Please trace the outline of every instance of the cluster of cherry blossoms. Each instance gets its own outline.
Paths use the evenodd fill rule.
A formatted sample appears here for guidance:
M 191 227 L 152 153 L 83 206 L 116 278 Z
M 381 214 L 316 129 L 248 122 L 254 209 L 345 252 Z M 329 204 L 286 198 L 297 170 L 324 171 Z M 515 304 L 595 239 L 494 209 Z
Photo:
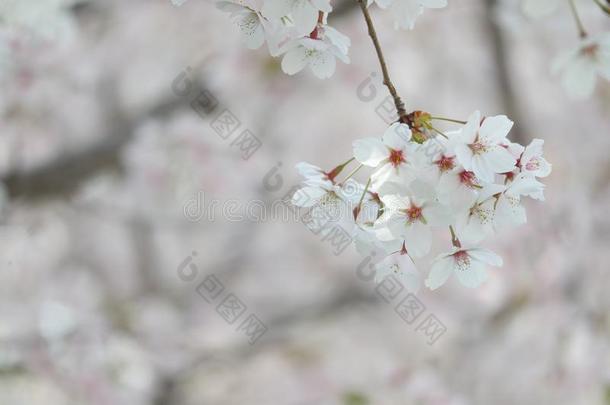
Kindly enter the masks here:
M 578 29 L 579 37 L 578 43 L 570 49 L 557 56 L 552 65 L 552 73 L 559 76 L 563 86 L 569 95 L 576 99 L 584 99 L 590 97 L 594 92 L 598 76 L 610 82 L 610 31 L 590 36 L 585 29 L 578 13 L 574 0 L 568 0 L 569 4 Z M 523 0 L 522 8 L 525 14 L 533 19 L 549 15 L 556 11 L 563 2 L 559 0 Z M 605 0 L 594 0 L 604 13 L 610 15 L 610 3 L 603 4 Z
M 216 2 L 219 9 L 228 13 L 240 32 L 242 40 L 249 49 L 258 49 L 266 43 L 270 53 L 273 57 L 282 55 L 282 69 L 286 74 L 293 75 L 309 67 L 315 76 L 322 79 L 329 78 L 335 72 L 337 59 L 347 64 L 351 63 L 348 55 L 351 39 L 327 24 L 328 16 L 333 10 L 329 0 L 248 0 L 228 1 L 222 0 Z M 422 14 L 425 8 L 441 8 L 447 5 L 447 0 L 374 0 L 378 6 L 391 11 L 395 21 L 396 28 L 413 29 L 417 17 Z M 367 8 L 373 2 L 369 0 L 366 4 Z
M 478 246 L 483 240 L 493 234 L 526 222 L 526 213 L 522 203 L 522 196 L 544 201 L 544 186 L 538 179 L 549 175 L 552 167 L 543 157 L 543 140 L 535 139 L 526 147 L 508 140 L 507 136 L 513 124 L 505 115 L 483 117 L 477 110 L 458 130 L 434 136 L 431 114 L 419 112 L 409 114 L 409 124 L 393 123 L 382 136 L 356 140 L 353 145 L 354 158 L 328 172 L 307 163 L 301 163 L 296 167 L 305 178 L 304 186 L 293 195 L 293 205 L 319 210 L 350 213 L 332 217 L 350 230 L 358 252 L 375 257 L 377 282 L 389 275 L 397 275 L 410 290 L 417 291 L 422 283 L 414 261 L 431 253 L 434 229 L 446 231 L 451 237 L 452 248 L 437 256 L 424 283 L 431 289 L 439 288 L 454 272 L 462 284 L 468 287 L 478 287 L 487 277 L 486 265 L 501 266 L 503 261 L 497 254 Z M 367 167 L 373 170 L 366 185 L 358 184 L 351 176 L 362 167 Z M 358 168 L 340 182 L 338 176 L 352 160 L 359 162 Z
M 60 45 L 71 40 L 76 34 L 76 25 L 73 17 L 70 12 L 70 7 L 85 0 L 41 0 L 33 1 L 11 0 L 2 0 L 0 4 L 0 80 L 13 69 L 14 62 L 23 47 L 30 48 L 37 45 L 53 43 Z

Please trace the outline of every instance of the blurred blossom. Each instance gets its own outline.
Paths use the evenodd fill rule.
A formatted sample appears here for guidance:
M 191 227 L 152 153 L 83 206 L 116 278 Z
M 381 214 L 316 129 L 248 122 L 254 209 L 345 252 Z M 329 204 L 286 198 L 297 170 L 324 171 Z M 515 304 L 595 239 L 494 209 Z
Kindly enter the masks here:
M 383 143 L 388 113 L 380 117 L 387 95 L 357 2 L 330 2 L 333 11 L 313 21 L 311 9 L 326 10 L 326 2 L 312 2 L 296 29 L 292 21 L 295 8 L 277 10 L 258 51 L 245 49 L 240 36 L 260 33 L 250 11 L 231 16 L 205 1 L 133 0 L 0 0 L 0 332 L 0 405 L 212 404 L 447 405 L 607 405 L 610 388 L 610 271 L 610 221 L 607 212 L 610 201 L 610 102 L 603 41 L 608 19 L 592 1 L 576 1 L 590 37 L 579 43 L 566 3 L 538 0 L 523 2 L 452 1 L 439 10 L 427 9 L 444 1 L 383 1 L 369 7 L 395 85 L 410 109 L 421 107 L 461 121 L 479 108 L 490 118 L 505 113 L 515 123 L 506 142 L 485 144 L 512 167 L 475 166 L 480 177 L 492 178 L 503 196 L 470 211 L 482 193 L 477 179 L 455 165 L 460 160 L 443 140 L 431 158 L 422 149 L 426 181 L 444 183 L 437 198 L 428 198 L 425 186 L 404 212 L 395 212 L 398 226 L 421 217 L 417 204 L 442 203 L 463 212 L 455 232 L 488 236 L 490 210 L 500 210 L 510 223 L 528 221 L 516 229 L 505 229 L 483 247 L 503 258 L 503 266 L 480 272 L 466 284 L 488 279 L 478 290 L 462 288 L 457 273 L 467 257 L 441 256 L 443 289 L 419 289 L 417 299 L 448 328 L 432 347 L 417 329 L 425 315 L 408 324 L 397 313 L 398 299 L 387 304 L 375 291 L 374 276 L 401 276 L 416 290 L 436 255 L 417 257 L 418 270 L 388 228 L 374 226 L 395 184 L 377 182 L 366 194 L 357 220 L 352 209 L 331 221 L 352 231 L 362 257 L 349 246 L 337 256 L 329 241 L 302 224 L 313 201 L 301 200 L 292 220 L 227 221 L 219 210 L 214 220 L 189 221 L 184 212 L 203 194 L 208 201 L 259 202 L 264 209 L 307 193 L 332 209 L 345 199 L 357 206 L 371 171 L 381 180 L 420 162 L 399 159 L 415 152 L 401 142 Z M 318 59 L 300 60 L 273 40 L 320 41 L 330 24 L 346 36 L 333 43 L 342 58 L 349 54 L 350 65 L 339 63 L 328 81 L 304 73 L 289 76 L 282 72 L 281 57 L 297 58 L 295 68 Z M 254 347 L 203 298 L 196 288 L 212 273 L 270 328 Z M 224 140 L 210 125 L 227 109 L 264 144 L 248 161 L 233 144 L 240 131 Z M 443 224 L 441 234 L 410 234 L 408 238 L 433 252 L 452 254 L 449 229 Z M 172 80 L 190 65 L 193 93 L 181 98 L 172 92 Z M 216 108 L 201 116 L 190 104 L 205 89 L 219 101 Z M 415 28 L 407 33 L 393 29 L 396 20 L 389 3 L 414 6 L 399 22 Z M 481 147 L 465 136 L 458 147 L 461 158 L 475 171 L 473 148 Z M 175 269 L 190 254 L 195 269 L 193 282 L 182 282 Z M 525 19 L 522 10 L 549 11 L 556 2 L 564 9 L 543 20 Z M 560 85 L 564 78 L 580 93 L 591 93 L 589 101 L 574 103 Z M 354 154 L 367 165 L 339 184 L 359 163 L 331 173 Z M 549 60 L 566 51 L 557 78 L 549 74 Z M 434 122 L 435 129 L 453 138 L 459 126 Z M 410 137 L 435 134 L 430 128 L 413 128 Z M 487 262 L 498 264 L 498 258 L 485 250 Z M 303 177 L 293 167 L 303 160 L 317 165 L 300 165 Z M 327 76 L 331 66 L 315 66 Z M 266 16 L 264 6 L 253 14 Z

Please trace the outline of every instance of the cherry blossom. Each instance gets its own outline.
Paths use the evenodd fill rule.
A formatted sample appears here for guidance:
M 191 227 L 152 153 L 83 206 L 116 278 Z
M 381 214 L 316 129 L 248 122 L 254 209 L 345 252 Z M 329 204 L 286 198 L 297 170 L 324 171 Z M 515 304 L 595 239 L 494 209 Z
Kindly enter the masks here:
M 284 51 L 286 52 L 282 60 L 282 69 L 286 74 L 293 75 L 301 71 L 308 65 L 316 77 L 323 79 L 331 77 L 335 71 L 337 58 L 347 64 L 351 63 L 348 55 L 347 55 L 350 44 L 349 38 L 330 26 L 324 26 L 317 29 L 316 38 L 306 37 L 294 40 L 285 46 Z
M 239 30 L 242 41 L 247 48 L 252 49 L 258 49 L 266 42 L 266 30 L 272 31 L 271 26 L 261 13 L 261 3 L 255 0 L 247 0 L 238 2 L 228 1 L 217 1 L 217 7 L 221 10 L 229 13 L 232 20 Z
M 573 49 L 559 56 L 554 62 L 552 68 L 553 72 L 560 75 L 564 87 L 570 96 L 576 99 L 583 99 L 591 96 L 595 88 L 598 75 L 606 80 L 610 80 L 610 33 L 604 33 L 594 37 L 586 37 Z
M 496 213 L 494 223 L 497 228 L 503 228 L 523 224 L 527 221 L 525 208 L 521 204 L 521 196 L 527 196 L 539 200 L 544 200 L 543 190 L 545 186 L 534 178 L 524 174 L 518 174 L 510 183 L 504 192 L 499 195 L 497 203 L 495 207 Z
M 296 29 L 297 33 L 301 35 L 305 35 L 310 33 L 315 29 L 318 22 L 320 12 L 330 13 L 332 10 L 329 0 L 265 0 L 262 10 L 263 14 L 269 18 L 276 19 L 280 19 L 283 17 L 289 16 Z
M 394 19 L 394 25 L 396 29 L 405 29 L 412 30 L 418 17 L 423 14 L 425 8 L 435 9 L 447 7 L 447 0 L 374 0 L 382 9 L 389 9 Z
M 473 243 L 477 243 L 494 233 L 494 221 L 497 202 L 495 196 L 505 190 L 507 186 L 496 184 L 487 184 L 479 193 L 476 201 L 467 209 L 459 211 L 456 220 L 456 227 L 458 232 L 464 240 Z
M 481 285 L 488 277 L 486 265 L 496 266 L 502 266 L 503 262 L 502 258 L 496 254 L 486 249 L 478 248 L 461 248 L 455 247 L 452 251 L 439 255 L 433 262 L 429 275 L 425 281 L 425 285 L 431 289 L 434 290 L 443 285 L 454 272 L 461 284 L 469 288 L 475 288 Z
M 529 145 L 525 148 L 519 161 L 519 165 L 521 172 L 529 174 L 536 177 L 547 177 L 550 173 L 552 169 L 552 165 L 547 162 L 542 155 L 543 153 L 543 149 L 544 141 L 540 139 L 533 139 Z
M 341 165 L 329 172 L 325 172 L 316 166 L 303 162 L 297 164 L 297 169 L 301 175 L 305 177 L 304 186 L 295 192 L 292 198 L 292 204 L 301 207 L 312 207 L 317 204 L 331 214 L 341 213 L 343 215 L 347 210 L 339 206 L 344 202 L 350 203 L 353 207 L 358 200 L 364 190 L 364 187 L 351 179 L 346 182 L 336 183 L 336 177 L 342 170 L 344 166 Z
M 411 131 L 407 125 L 398 123 L 394 123 L 385 131 L 381 139 L 372 137 L 358 140 L 353 143 L 354 157 L 363 165 L 376 168 L 376 170 L 372 176 L 372 189 L 379 190 L 381 186 L 387 182 L 400 182 L 406 185 L 415 178 L 415 165 L 421 160 L 417 155 L 417 148 L 415 144 L 411 142 Z
M 427 189 L 426 185 L 416 181 L 409 197 L 403 197 L 396 195 L 388 195 L 381 198 L 386 210 L 378 225 L 380 229 L 378 233 L 381 239 L 388 239 L 382 235 L 391 235 L 392 239 L 404 239 L 407 251 L 415 257 L 421 257 L 429 252 L 432 239 L 431 226 L 447 226 L 450 221 L 448 208 L 439 203 L 431 191 Z
M 375 282 L 379 283 L 389 276 L 395 276 L 409 292 L 417 293 L 421 286 L 421 279 L 413 261 L 405 249 L 401 251 L 388 255 L 385 259 L 375 265 L 376 272 L 375 275 Z
M 477 178 L 487 182 L 494 182 L 494 174 L 509 172 L 513 170 L 516 160 L 502 143 L 507 142 L 506 137 L 513 124 L 505 115 L 481 118 L 480 112 L 476 111 L 470 117 L 465 125 L 452 141 L 454 145 L 456 155 L 460 163 L 466 170 L 474 172 Z

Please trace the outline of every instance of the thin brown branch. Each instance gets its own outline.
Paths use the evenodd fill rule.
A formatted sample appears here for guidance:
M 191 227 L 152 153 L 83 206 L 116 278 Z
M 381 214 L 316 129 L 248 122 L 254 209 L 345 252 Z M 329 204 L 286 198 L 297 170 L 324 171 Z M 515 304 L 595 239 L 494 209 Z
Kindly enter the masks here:
M 569 0 L 570 8 L 577 27 L 579 34 L 580 38 L 584 38 L 587 37 L 587 33 L 581 20 L 575 4 L 574 0 Z
M 357 0 L 359 4 L 367 24 L 369 36 L 370 36 L 375 47 L 377 55 L 382 71 L 384 85 L 387 87 L 394 101 L 400 121 L 406 123 L 408 122 L 407 115 L 404 104 L 397 92 L 390 78 L 384 56 L 371 17 L 364 1 L 365 0 Z

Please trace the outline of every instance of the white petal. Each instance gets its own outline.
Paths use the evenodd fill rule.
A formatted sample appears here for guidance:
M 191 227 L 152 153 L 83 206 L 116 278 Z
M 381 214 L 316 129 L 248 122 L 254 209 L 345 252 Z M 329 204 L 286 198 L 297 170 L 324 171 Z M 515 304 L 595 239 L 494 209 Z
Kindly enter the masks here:
M 459 144 L 455 146 L 455 153 L 458 161 L 467 171 L 472 171 L 472 165 L 473 153 L 471 149 L 465 144 Z
M 482 158 L 485 162 L 485 166 L 493 173 L 507 173 L 513 171 L 515 168 L 516 160 L 510 152 L 505 148 L 501 146 L 497 146 L 492 150 L 483 154 Z
M 236 19 L 235 21 L 240 31 L 242 40 L 248 49 L 258 49 L 264 43 L 265 39 L 264 31 L 257 14 L 251 12 L 243 16 Z
M 380 139 L 374 138 L 371 137 L 357 140 L 353 142 L 353 149 L 354 157 L 361 163 L 367 166 L 374 167 L 378 166 L 380 162 L 388 157 L 388 151 Z
M 383 143 L 387 146 L 395 150 L 402 150 L 411 139 L 412 134 L 410 129 L 407 125 L 400 123 L 394 123 L 384 132 L 383 137 Z
M 472 170 L 475 174 L 477 178 L 485 182 L 491 183 L 494 181 L 495 173 L 491 170 L 487 164 L 487 160 L 484 157 L 484 155 L 474 155 L 472 161 Z
M 512 121 L 503 115 L 497 115 L 499 116 L 486 117 L 480 127 L 479 132 L 480 137 L 487 139 L 493 143 L 498 143 L 505 139 L 513 125 L 513 121 Z
M 425 281 L 425 285 L 432 290 L 434 290 L 438 288 L 444 284 L 450 276 L 453 270 L 453 260 L 450 256 L 435 260 L 432 265 L 429 275 Z
M 336 60 L 334 56 L 329 52 L 317 52 L 310 62 L 310 66 L 315 76 L 321 79 L 325 79 L 330 77 L 334 74 L 336 66 Z
M 322 196 L 326 194 L 326 190 L 324 190 L 318 187 L 305 187 L 300 189 L 295 192 L 292 198 L 292 204 L 299 207 L 311 207 L 317 203 Z
M 292 2 L 284 0 L 265 0 L 261 12 L 262 10 L 263 15 L 269 18 L 275 19 L 279 19 L 290 14 Z
M 462 127 L 458 136 L 459 140 L 465 143 L 469 144 L 473 143 L 477 136 L 480 125 L 481 116 L 479 111 L 474 111 L 469 117 L 466 124 Z
M 386 207 L 392 210 L 398 210 L 407 208 L 410 204 L 409 197 L 402 197 L 398 195 L 385 195 L 380 198 Z
M 432 236 L 430 227 L 427 226 L 420 222 L 416 222 L 403 228 L 406 230 L 404 234 L 407 251 L 414 257 L 422 257 L 430 252 Z
M 586 59 L 581 57 L 571 61 L 566 67 L 563 73 L 562 82 L 564 87 L 570 96 L 576 99 L 582 99 L 590 97 L 594 91 L 596 80 L 596 72 L 595 65 Z
M 498 267 L 503 265 L 503 261 L 501 257 L 495 253 L 489 250 L 481 248 L 473 248 L 468 250 L 468 254 L 475 259 L 489 265 L 496 266 Z
M 306 162 L 300 162 L 295 165 L 295 167 L 299 173 L 300 174 L 304 177 L 308 178 L 309 177 L 319 176 L 323 176 L 323 170 L 320 168 L 316 166 Z
M 298 46 L 287 52 L 284 56 L 281 63 L 282 69 L 287 75 L 292 75 L 302 70 L 307 64 L 309 60 L 308 59 L 305 48 L 301 46 Z
M 461 284 L 469 288 L 475 288 L 480 286 L 487 278 L 487 272 L 483 264 L 475 260 L 471 260 L 470 266 L 464 268 L 456 269 L 456 273 Z
M 306 35 L 312 32 L 315 27 L 316 27 L 318 18 L 318 10 L 311 5 L 308 1 L 300 1 L 302 2 L 297 2 L 295 7 L 293 8 L 292 13 L 293 20 L 297 30 L 301 34 Z

